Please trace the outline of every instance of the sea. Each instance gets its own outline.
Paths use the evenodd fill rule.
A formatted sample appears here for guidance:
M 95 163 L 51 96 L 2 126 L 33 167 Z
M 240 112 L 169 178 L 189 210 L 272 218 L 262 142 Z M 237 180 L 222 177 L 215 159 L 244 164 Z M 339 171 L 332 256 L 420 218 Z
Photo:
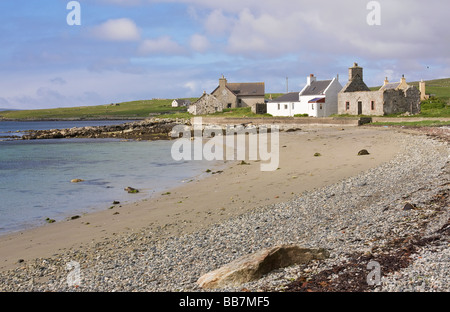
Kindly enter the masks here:
M 158 195 L 172 188 L 207 175 L 206 169 L 214 165 L 206 161 L 174 161 L 171 156 L 172 141 L 127 141 L 115 139 L 60 139 L 38 140 L 13 140 L 7 136 L 22 136 L 26 130 L 42 130 L 119 124 L 130 121 L 40 121 L 26 122 L 0 121 L 0 235 L 16 232 L 46 224 L 48 218 L 57 221 L 66 220 L 72 216 L 107 209 L 116 201 L 123 203 L 133 202 Z M 138 194 L 131 194 L 125 191 L 126 186 L 140 190 Z M 71 179 L 83 179 L 82 183 L 71 183 Z

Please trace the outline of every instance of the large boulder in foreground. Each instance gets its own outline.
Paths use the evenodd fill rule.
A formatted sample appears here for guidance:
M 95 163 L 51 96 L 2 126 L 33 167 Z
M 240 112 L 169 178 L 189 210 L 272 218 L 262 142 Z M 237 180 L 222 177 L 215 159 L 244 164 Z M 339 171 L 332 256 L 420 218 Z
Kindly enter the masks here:
M 305 264 L 315 259 L 320 260 L 329 257 L 329 253 L 323 249 L 314 249 L 304 248 L 294 245 L 281 245 L 275 247 L 264 249 L 255 253 L 245 256 L 230 263 L 214 271 L 208 273 L 199 278 L 196 284 L 205 289 L 221 288 L 229 286 L 238 286 L 244 283 L 256 280 L 273 270 L 297 264 Z

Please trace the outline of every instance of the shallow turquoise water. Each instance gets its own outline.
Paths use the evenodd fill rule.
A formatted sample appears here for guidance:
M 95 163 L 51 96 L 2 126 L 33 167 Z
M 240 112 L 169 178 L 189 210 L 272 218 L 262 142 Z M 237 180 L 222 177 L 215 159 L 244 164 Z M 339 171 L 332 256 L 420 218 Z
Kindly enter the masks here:
M 60 140 L 10 141 L 0 142 L 0 234 L 6 233 L 44 224 L 46 218 L 62 220 L 71 216 L 110 207 L 113 201 L 128 202 L 150 197 L 174 186 L 180 185 L 194 177 L 204 174 L 206 167 L 212 164 L 205 161 L 186 161 L 178 162 L 173 160 L 170 153 L 172 141 L 137 142 L 131 141 L 126 142 L 108 139 L 58 139 Z M 129 194 L 123 189 L 129 185 L 140 190 L 139 194 Z M 70 183 L 75 178 L 84 179 L 82 183 Z

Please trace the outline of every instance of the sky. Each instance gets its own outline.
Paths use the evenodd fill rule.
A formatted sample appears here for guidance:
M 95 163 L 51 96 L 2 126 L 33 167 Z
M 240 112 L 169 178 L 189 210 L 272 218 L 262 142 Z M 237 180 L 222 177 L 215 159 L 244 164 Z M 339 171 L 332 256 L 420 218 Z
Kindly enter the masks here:
M 380 86 L 386 76 L 391 81 L 400 81 L 403 74 L 408 81 L 426 80 L 450 77 L 450 25 L 448 21 L 450 2 L 439 0 L 332 0 L 229 0 L 225 1 L 199 0 L 1 0 L 0 5 L 0 108 L 25 109 L 99 105 L 144 99 L 198 97 L 205 91 L 211 93 L 223 74 L 229 82 L 265 82 L 266 93 L 299 92 L 306 83 L 306 77 L 313 73 L 319 80 L 330 80 L 338 75 L 342 86 L 348 81 L 348 69 L 356 61 L 364 70 L 364 80 L 368 86 Z

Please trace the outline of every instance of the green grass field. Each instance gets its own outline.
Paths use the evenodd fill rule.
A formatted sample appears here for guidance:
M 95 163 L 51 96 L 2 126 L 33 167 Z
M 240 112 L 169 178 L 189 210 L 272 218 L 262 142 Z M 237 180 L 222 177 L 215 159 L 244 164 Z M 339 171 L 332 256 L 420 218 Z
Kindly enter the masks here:
M 169 99 L 157 99 L 153 100 L 145 100 L 103 105 L 64 108 L 28 110 L 12 111 L 0 111 L 0 117 L 11 119 L 89 119 L 126 118 L 141 118 L 148 117 L 152 114 L 162 114 L 186 111 L 186 108 L 173 108 L 171 104 L 173 100 Z M 193 103 L 196 99 L 190 99 Z
M 427 120 L 426 120 L 425 121 L 405 122 L 377 122 L 370 125 L 381 126 L 397 126 L 416 127 L 425 127 L 446 126 L 450 126 L 450 121 Z

